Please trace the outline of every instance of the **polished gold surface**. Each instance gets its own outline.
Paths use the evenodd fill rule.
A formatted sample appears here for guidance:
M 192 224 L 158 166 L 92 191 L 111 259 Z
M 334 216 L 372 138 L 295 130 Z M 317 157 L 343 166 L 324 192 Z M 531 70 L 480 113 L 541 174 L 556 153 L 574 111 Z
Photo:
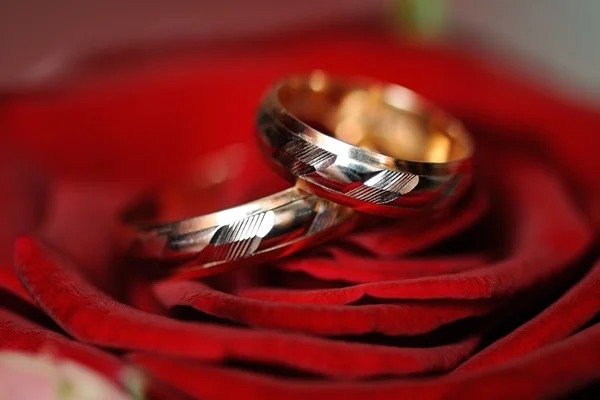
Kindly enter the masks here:
M 473 148 L 471 138 L 461 122 L 407 88 L 380 81 L 338 78 L 317 71 L 309 75 L 293 76 L 276 83 L 266 94 L 257 113 L 257 133 L 261 150 L 272 162 L 273 168 L 282 175 L 314 194 L 361 211 L 376 214 L 401 217 L 423 211 L 445 207 L 457 200 L 470 184 Z
M 461 159 L 468 155 L 472 146 L 468 136 L 460 124 L 452 124 L 444 114 L 422 109 L 417 98 L 410 91 L 378 85 L 363 87 L 354 87 L 331 82 L 321 73 L 316 73 L 307 80 L 292 80 L 278 88 L 278 96 L 282 106 L 291 114 L 311 127 L 325 134 L 366 150 L 409 161 L 440 163 Z

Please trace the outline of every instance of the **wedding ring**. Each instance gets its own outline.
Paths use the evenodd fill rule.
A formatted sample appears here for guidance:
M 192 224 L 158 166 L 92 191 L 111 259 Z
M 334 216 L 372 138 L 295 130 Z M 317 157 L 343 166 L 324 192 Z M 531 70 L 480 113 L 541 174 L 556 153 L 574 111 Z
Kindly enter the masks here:
M 473 143 L 468 133 L 460 122 L 410 90 L 397 85 L 375 81 L 338 79 L 318 71 L 306 76 L 292 76 L 274 85 L 265 95 L 257 114 L 257 133 L 260 148 L 276 171 L 305 190 L 321 197 L 363 212 L 387 216 L 400 217 L 443 209 L 457 201 L 469 186 L 472 174 Z
M 196 169 L 196 175 L 178 181 L 160 185 L 147 191 L 126 207 L 121 216 L 122 226 L 121 237 L 126 243 L 127 252 L 137 258 L 161 260 L 167 264 L 172 262 L 174 267 L 169 269 L 168 274 L 179 277 L 189 278 L 215 273 L 249 262 L 255 263 L 268 261 L 316 244 L 349 231 L 353 227 L 355 219 L 353 210 L 315 196 L 297 187 L 292 187 L 277 193 L 239 205 L 204 214 L 197 214 L 206 208 L 207 201 L 214 208 L 239 199 L 234 180 L 219 178 L 220 182 L 213 182 L 214 172 L 220 168 L 214 163 L 225 160 L 231 164 L 240 159 L 239 155 L 228 154 L 225 149 Z

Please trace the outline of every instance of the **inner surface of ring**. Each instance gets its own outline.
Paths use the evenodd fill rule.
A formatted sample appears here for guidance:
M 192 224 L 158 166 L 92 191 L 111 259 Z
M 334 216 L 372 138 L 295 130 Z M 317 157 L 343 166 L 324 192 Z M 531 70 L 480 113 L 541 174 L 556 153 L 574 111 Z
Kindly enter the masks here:
M 411 91 L 395 85 L 384 86 L 352 87 L 328 81 L 323 75 L 315 74 L 309 79 L 291 80 L 279 88 L 278 97 L 282 106 L 296 118 L 320 132 L 361 148 L 402 160 L 435 163 L 442 163 L 462 159 L 469 155 L 471 146 L 468 136 L 461 124 L 441 111 L 423 106 L 416 95 Z

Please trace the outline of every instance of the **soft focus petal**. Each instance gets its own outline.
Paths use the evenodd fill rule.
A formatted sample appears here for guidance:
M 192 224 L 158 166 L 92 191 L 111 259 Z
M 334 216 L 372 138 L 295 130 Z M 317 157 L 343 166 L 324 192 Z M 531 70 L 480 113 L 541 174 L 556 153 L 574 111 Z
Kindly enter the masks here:
M 0 352 L 0 388 L 3 398 L 19 399 L 54 400 L 102 400 L 107 399 L 122 400 L 133 399 L 100 375 L 84 365 L 67 360 L 58 360 L 46 355 L 31 355 L 26 353 L 8 352 Z

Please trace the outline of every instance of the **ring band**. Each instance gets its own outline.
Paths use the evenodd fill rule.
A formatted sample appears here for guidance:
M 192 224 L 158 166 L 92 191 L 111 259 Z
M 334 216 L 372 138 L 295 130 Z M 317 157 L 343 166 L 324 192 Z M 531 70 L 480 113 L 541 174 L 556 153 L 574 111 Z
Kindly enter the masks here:
M 316 244 L 349 231 L 354 225 L 356 213 L 350 209 L 312 195 L 297 187 L 292 187 L 277 193 L 241 205 L 202 215 L 190 216 L 186 214 L 198 200 L 210 193 L 215 196 L 214 184 L 196 184 L 197 179 L 186 178 L 180 182 L 157 186 L 140 196 L 125 208 L 121 216 L 121 242 L 125 244 L 127 252 L 137 258 L 159 260 L 176 264 L 168 270 L 168 275 L 185 278 L 197 277 L 222 271 L 244 263 L 251 259 L 253 263 L 268 261 Z M 172 209 L 176 210 L 177 216 L 172 214 Z
M 380 82 L 336 79 L 316 70 L 312 75 L 289 77 L 276 84 L 268 91 L 259 108 L 257 118 L 259 146 L 277 172 L 313 194 L 360 211 L 387 216 L 400 217 L 445 208 L 457 201 L 469 186 L 472 174 L 473 143 L 468 133 L 460 122 L 408 89 L 397 85 Z

